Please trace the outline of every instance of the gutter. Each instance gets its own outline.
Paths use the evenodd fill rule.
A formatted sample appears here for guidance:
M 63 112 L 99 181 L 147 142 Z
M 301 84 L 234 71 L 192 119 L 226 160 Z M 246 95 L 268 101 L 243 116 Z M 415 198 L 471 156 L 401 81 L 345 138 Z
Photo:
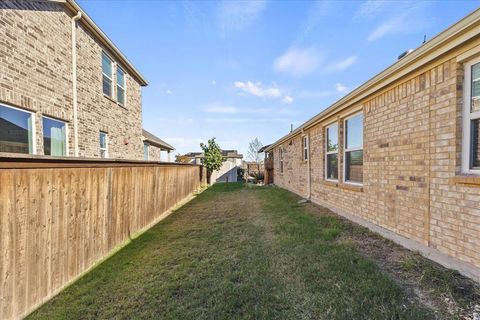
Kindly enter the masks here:
M 73 116 L 74 138 L 74 156 L 79 158 L 79 151 L 78 128 L 78 108 L 77 85 L 77 55 L 76 42 L 77 44 L 76 35 L 76 26 L 77 22 L 82 18 L 82 13 L 80 10 L 73 18 L 72 16 L 71 24 L 72 38 L 71 36 L 72 56 L 72 84 Z
M 465 42 L 479 35 L 478 26 L 480 23 L 480 8 L 473 12 L 461 20 L 439 34 L 421 46 L 402 59 L 396 62 L 333 104 L 323 111 L 308 120 L 292 132 L 282 137 L 267 148 L 266 152 L 273 150 L 273 148 L 289 139 L 301 134 L 302 130 L 306 130 L 315 125 L 334 113 L 345 109 L 380 90 L 405 76 L 411 72 L 430 62 Z
M 127 58 L 119 49 L 108 37 L 96 24 L 74 0 L 49 0 L 52 1 L 65 3 L 65 4 L 74 14 L 81 13 L 82 15 L 82 20 L 86 28 L 98 39 L 100 43 L 104 45 L 117 60 L 125 67 L 126 71 L 134 77 L 139 82 L 141 86 L 147 86 L 148 82 L 143 76 L 133 65 Z

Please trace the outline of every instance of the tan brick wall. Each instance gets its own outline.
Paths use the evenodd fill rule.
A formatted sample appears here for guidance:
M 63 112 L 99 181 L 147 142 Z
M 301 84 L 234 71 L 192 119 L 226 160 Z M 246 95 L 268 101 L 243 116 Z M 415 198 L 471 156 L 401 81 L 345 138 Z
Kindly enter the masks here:
M 461 122 L 463 66 L 453 57 L 437 61 L 416 71 L 413 75 L 363 100 L 360 104 L 336 114 L 306 131 L 310 138 L 311 180 L 311 199 L 315 202 L 324 203 L 352 214 L 470 264 L 480 268 L 480 187 L 455 184 L 452 179 L 460 173 L 461 141 Z M 342 182 L 343 166 L 343 119 L 359 109 L 364 111 L 364 182 L 362 187 L 353 187 Z M 284 173 L 279 170 L 279 145 L 274 148 L 275 167 L 274 184 L 308 197 L 307 174 L 308 166 L 302 160 L 301 139 L 299 135 L 282 144 L 284 151 Z M 337 120 L 340 127 L 339 184 L 324 181 L 325 160 L 325 127 Z
M 43 154 L 43 138 L 42 115 L 50 116 L 67 122 L 69 148 L 69 157 L 74 155 L 72 86 L 71 13 L 67 11 L 64 4 L 32 1 L 1 1 L 0 6 L 0 103 L 35 112 L 37 154 Z M 142 125 L 141 120 L 141 87 L 135 79 L 127 74 L 127 101 L 125 109 L 102 95 L 101 54 L 102 48 L 99 42 L 83 28 L 80 22 L 77 29 L 77 60 L 79 140 L 80 157 L 99 157 L 99 131 L 107 131 L 109 139 L 109 157 L 114 158 L 143 159 Z
M 149 151 L 149 160 L 152 161 L 160 161 L 161 159 L 161 149 L 155 146 L 151 145 L 150 144 Z

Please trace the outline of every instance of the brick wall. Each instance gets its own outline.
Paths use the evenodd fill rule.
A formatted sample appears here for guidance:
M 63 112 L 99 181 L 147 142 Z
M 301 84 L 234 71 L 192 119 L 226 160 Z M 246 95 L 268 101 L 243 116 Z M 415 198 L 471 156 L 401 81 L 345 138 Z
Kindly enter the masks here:
M 69 157 L 74 155 L 72 85 L 71 16 L 64 4 L 34 1 L 1 1 L 0 6 L 0 103 L 35 112 L 36 150 L 37 154 L 44 154 L 43 139 L 42 116 L 46 115 L 67 122 Z M 102 95 L 102 85 L 101 56 L 102 48 L 99 42 L 79 22 L 77 30 L 77 61 L 79 145 L 81 157 L 99 157 L 99 131 L 108 132 L 109 154 L 110 158 L 143 159 L 142 125 L 141 120 L 141 85 L 127 74 L 127 101 L 125 109 Z
M 310 138 L 311 201 L 325 204 L 354 215 L 476 267 L 480 267 L 480 187 L 456 183 L 454 178 L 459 175 L 461 162 L 461 125 L 463 66 L 452 56 L 422 67 L 413 74 L 365 99 L 355 106 L 334 114 L 305 132 Z M 308 165 L 302 161 L 301 136 L 297 136 L 274 148 L 275 168 L 274 183 L 304 197 L 308 196 Z M 364 111 L 364 149 L 363 186 L 354 186 L 343 183 L 343 119 L 360 109 Z M 325 127 L 336 121 L 339 125 L 339 183 L 324 180 L 325 162 Z M 279 170 L 279 147 L 283 147 L 284 173 Z

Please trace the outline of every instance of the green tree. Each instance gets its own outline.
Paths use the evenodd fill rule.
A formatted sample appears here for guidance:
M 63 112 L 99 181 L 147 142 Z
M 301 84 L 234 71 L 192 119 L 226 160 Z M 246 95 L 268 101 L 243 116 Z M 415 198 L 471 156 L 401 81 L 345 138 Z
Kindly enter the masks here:
M 202 159 L 202 163 L 207 169 L 207 182 L 210 183 L 210 179 L 212 172 L 220 169 L 224 160 L 222 155 L 222 151 L 219 145 L 215 141 L 214 137 L 208 140 L 208 144 L 201 143 L 200 146 L 204 153 L 204 158 Z
M 176 156 L 175 162 L 178 163 L 190 163 L 191 161 L 192 160 L 188 157 L 184 155 L 178 154 Z

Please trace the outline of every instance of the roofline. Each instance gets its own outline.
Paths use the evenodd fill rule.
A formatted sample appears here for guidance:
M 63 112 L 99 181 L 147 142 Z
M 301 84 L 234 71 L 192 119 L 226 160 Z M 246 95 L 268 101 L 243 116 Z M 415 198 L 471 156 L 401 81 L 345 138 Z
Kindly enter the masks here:
M 161 149 L 166 150 L 174 151 L 175 149 L 174 147 L 169 144 L 165 142 L 166 143 L 160 143 L 151 139 L 147 138 L 142 139 L 144 140 L 142 141 L 147 142 L 151 145 L 155 147 L 157 147 Z
M 428 63 L 474 37 L 479 35 L 478 29 L 474 28 L 480 24 L 480 9 L 477 9 L 436 36 L 400 60 L 397 61 L 389 67 L 376 75 L 336 102 L 324 110 L 308 120 L 296 129 L 270 145 L 265 151 L 270 151 L 275 147 L 289 139 L 293 138 L 307 129 L 317 124 L 335 112 L 338 112 L 356 103 L 392 83 L 398 80 L 411 72 Z
M 101 29 L 88 15 L 74 0 L 49 0 L 55 2 L 61 2 L 65 3 L 70 10 L 75 13 L 81 12 L 82 16 L 81 20 L 90 32 L 91 31 L 110 52 L 124 65 L 130 74 L 136 78 L 139 82 L 141 86 L 147 86 L 148 82 L 143 76 L 133 65 L 128 59 L 113 42 L 108 37 Z

